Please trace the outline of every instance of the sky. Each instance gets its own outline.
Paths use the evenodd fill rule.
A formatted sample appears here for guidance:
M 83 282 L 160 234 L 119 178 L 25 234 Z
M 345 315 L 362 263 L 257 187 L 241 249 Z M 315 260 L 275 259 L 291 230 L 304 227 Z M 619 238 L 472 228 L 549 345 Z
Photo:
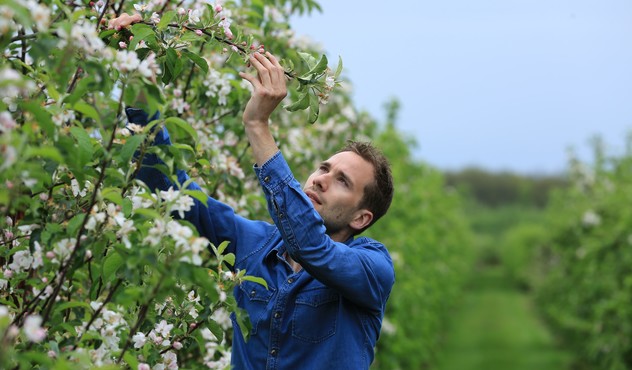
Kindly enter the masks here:
M 308 36 L 323 47 L 333 67 L 339 56 L 344 60 L 344 76 L 354 84 L 352 94 L 356 107 L 366 110 L 381 123 L 385 118 L 384 103 L 394 97 L 401 103 L 397 126 L 400 131 L 415 138 L 417 145 L 413 153 L 416 158 L 443 170 L 456 170 L 469 166 L 478 166 L 494 171 L 508 170 L 528 174 L 553 174 L 567 169 L 569 147 L 584 161 L 592 160 L 591 139 L 597 135 L 603 139 L 610 153 L 617 155 L 623 153 L 626 136 L 632 132 L 632 0 L 425 0 L 355 1 L 317 0 L 324 12 L 292 18 L 291 25 L 298 35 Z

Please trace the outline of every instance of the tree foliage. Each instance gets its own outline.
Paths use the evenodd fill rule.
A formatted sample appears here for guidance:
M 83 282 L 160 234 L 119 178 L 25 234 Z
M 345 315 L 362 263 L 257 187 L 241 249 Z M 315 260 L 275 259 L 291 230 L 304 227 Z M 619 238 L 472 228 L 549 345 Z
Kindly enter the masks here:
M 241 122 L 241 112 L 251 92 L 237 74 L 248 70 L 248 54 L 270 50 L 285 63 L 289 85 L 288 110 L 279 110 L 273 118 L 274 135 L 299 176 L 304 175 L 318 156 L 343 146 L 344 137 L 359 134 L 366 123 L 359 119 L 345 90 L 332 94 L 332 89 L 341 83 L 341 62 L 333 70 L 317 48 L 295 36 L 287 22 L 291 14 L 320 8 L 311 0 L 250 1 L 215 3 L 193 1 L 173 2 L 158 0 L 142 3 L 112 2 L 7 0 L 0 4 L 0 45 L 4 53 L 0 60 L 0 281 L 0 368 L 86 368 L 96 366 L 143 368 L 228 368 L 232 314 L 241 331 L 248 332 L 248 320 L 232 299 L 232 288 L 245 279 L 266 283 L 241 271 L 230 271 L 235 256 L 223 253 L 225 245 L 211 246 L 187 223 L 170 217 L 189 209 L 194 200 L 211 195 L 231 205 L 243 216 L 264 216 L 264 208 L 254 176 L 244 175 L 252 162 Z M 177 169 L 186 169 L 203 191 L 181 191 L 174 189 L 154 194 L 135 178 L 143 156 L 155 153 L 165 162 L 157 168 L 172 179 Z M 132 106 L 161 112 L 160 118 L 144 128 L 128 124 L 122 109 Z M 108 19 L 123 12 L 140 12 L 143 21 L 121 30 L 107 29 Z M 155 127 L 168 127 L 175 144 L 169 148 L 149 146 Z
M 629 205 L 632 201 L 632 146 L 628 139 L 627 152 L 620 156 L 608 156 L 596 141 L 593 165 L 573 159 L 569 171 L 573 186 L 569 191 L 559 192 L 548 210 L 547 227 L 547 237 L 537 256 L 538 266 L 542 275 L 535 285 L 539 305 L 549 322 L 576 356 L 578 368 L 625 369 L 632 367 L 632 268 L 632 211 Z
M 395 267 L 396 282 L 388 302 L 383 330 L 377 346 L 375 369 L 413 369 L 432 368 L 437 365 L 447 321 L 461 291 L 463 279 L 471 264 L 471 233 L 462 210 L 461 197 L 456 192 L 447 190 L 441 172 L 427 164 L 414 160 L 410 154 L 414 143 L 395 128 L 398 106 L 396 101 L 387 103 L 387 118 L 386 127 L 376 133 L 376 142 L 384 151 L 391 162 L 395 184 L 395 194 L 389 213 L 369 231 L 370 235 L 385 243 L 392 255 Z

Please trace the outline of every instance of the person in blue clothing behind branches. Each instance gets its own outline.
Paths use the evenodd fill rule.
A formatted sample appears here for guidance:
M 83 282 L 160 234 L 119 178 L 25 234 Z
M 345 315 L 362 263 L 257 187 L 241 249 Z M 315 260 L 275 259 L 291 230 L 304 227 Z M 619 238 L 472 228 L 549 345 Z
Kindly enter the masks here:
M 253 93 L 243 112 L 243 122 L 255 161 L 254 170 L 265 194 L 273 224 L 246 219 L 236 214 L 229 206 L 209 197 L 206 206 L 198 202 L 184 217 L 196 226 L 200 234 L 216 245 L 224 241 L 231 241 L 227 250 L 237 256 L 234 267 L 265 279 L 269 288 L 246 281 L 234 290 L 238 304 L 248 312 L 252 325 L 250 339 L 246 342 L 238 329 L 234 331 L 232 366 L 237 369 L 368 369 L 374 358 L 374 348 L 379 336 L 386 303 L 395 280 L 392 261 L 385 246 L 377 241 L 358 235 L 372 225 L 388 211 L 393 195 L 393 182 L 389 164 L 381 152 L 369 143 L 352 142 L 320 164 L 302 187 L 292 174 L 269 129 L 269 117 L 287 94 L 285 72 L 274 56 L 267 52 L 253 54 L 249 60 L 257 75 L 241 73 L 241 77 L 252 83 Z M 155 191 L 175 186 L 168 177 L 149 167 L 143 167 L 138 177 Z M 126 111 L 130 123 L 147 124 L 150 119 L 147 112 L 129 107 Z M 167 131 L 163 128 L 157 135 L 154 144 L 171 144 Z M 122 16 L 117 26 L 127 26 L 135 20 Z M 183 184 L 189 177 L 181 169 L 178 173 L 178 181 Z M 191 188 L 200 189 L 194 182 Z

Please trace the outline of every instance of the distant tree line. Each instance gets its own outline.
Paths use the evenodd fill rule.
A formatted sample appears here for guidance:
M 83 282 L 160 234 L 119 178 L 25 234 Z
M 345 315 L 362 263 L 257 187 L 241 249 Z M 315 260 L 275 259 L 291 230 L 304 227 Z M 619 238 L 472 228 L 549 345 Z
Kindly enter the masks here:
M 546 206 L 549 196 L 553 190 L 567 187 L 568 181 L 564 174 L 556 175 L 524 175 L 508 171 L 494 172 L 476 167 L 468 167 L 458 171 L 448 171 L 444 173 L 446 185 L 457 189 L 463 194 L 472 198 L 483 206 L 496 207 L 511 204 L 515 205 L 534 206 L 540 208 Z

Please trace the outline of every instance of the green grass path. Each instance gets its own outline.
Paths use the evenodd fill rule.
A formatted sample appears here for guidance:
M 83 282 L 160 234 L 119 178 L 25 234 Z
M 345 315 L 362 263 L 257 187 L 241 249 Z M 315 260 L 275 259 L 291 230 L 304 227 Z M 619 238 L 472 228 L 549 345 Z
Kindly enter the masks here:
M 439 370 L 567 370 L 570 356 L 555 346 L 554 340 L 546 328 L 538 319 L 529 296 L 523 292 L 507 287 L 498 271 L 487 269 L 478 276 L 471 289 L 465 293 L 458 309 L 454 316 Z

